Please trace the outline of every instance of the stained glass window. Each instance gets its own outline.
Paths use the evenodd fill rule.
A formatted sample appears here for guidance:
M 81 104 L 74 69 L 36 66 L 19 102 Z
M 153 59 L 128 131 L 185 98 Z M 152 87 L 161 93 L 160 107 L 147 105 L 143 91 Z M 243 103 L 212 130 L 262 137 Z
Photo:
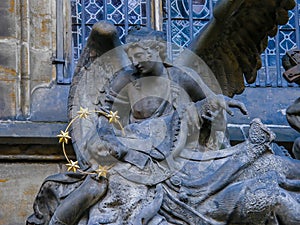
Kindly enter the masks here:
M 113 22 L 117 26 L 122 42 L 130 26 L 137 24 L 150 27 L 152 11 L 162 9 L 151 7 L 151 0 L 71 0 L 72 10 L 72 27 L 74 47 L 74 55 L 75 61 L 78 59 L 93 24 L 100 20 L 108 20 Z M 206 24 L 212 17 L 213 8 L 219 0 L 162 0 L 163 31 L 166 32 L 168 41 L 181 47 L 187 46 L 192 39 Z M 268 47 L 262 55 L 262 60 L 263 64 L 262 68 L 258 73 L 258 79 L 251 87 L 262 86 L 290 86 L 282 77 L 283 69 L 281 65 L 281 59 L 287 50 L 300 46 L 299 16 L 300 8 L 300 0 L 297 0 L 297 7 L 292 11 L 290 11 L 290 19 L 287 25 L 280 26 L 278 34 L 274 38 L 270 38 Z M 181 48 L 174 48 L 170 51 L 173 56 L 178 54 Z
M 219 0 L 165 0 L 163 5 L 164 11 L 164 17 L 163 30 L 167 33 L 168 41 L 183 47 L 187 46 L 193 38 L 206 24 L 211 19 L 213 8 L 218 1 Z M 300 33 L 299 24 L 300 0 L 297 0 L 297 7 L 288 13 L 290 18 L 288 24 L 279 27 L 279 33 L 274 37 L 269 39 L 269 43 L 267 49 L 262 55 L 262 67 L 258 72 L 258 78 L 254 84 L 250 85 L 251 87 L 262 86 L 272 86 L 276 87 L 287 86 L 296 86 L 293 84 L 288 84 L 282 77 L 283 69 L 281 65 L 281 58 L 285 55 L 286 51 L 300 46 L 300 42 L 299 37 Z M 171 54 L 176 56 L 181 49 L 180 48 L 172 49 Z
M 133 25 L 138 24 L 145 26 L 150 26 L 150 1 L 144 0 L 71 0 L 72 16 L 72 30 L 74 46 L 74 56 L 75 62 L 79 57 L 82 49 L 88 37 L 91 30 L 93 24 L 100 20 L 107 20 L 113 22 L 117 27 L 121 40 L 124 40 L 124 36 L 127 32 L 129 27 Z

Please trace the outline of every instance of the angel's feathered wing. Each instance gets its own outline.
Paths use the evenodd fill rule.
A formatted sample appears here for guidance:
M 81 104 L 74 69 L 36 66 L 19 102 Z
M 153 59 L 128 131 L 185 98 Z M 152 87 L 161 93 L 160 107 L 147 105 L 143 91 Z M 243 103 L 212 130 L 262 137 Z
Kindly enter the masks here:
M 97 155 L 97 153 L 93 154 L 87 150 L 89 149 L 97 149 L 97 141 L 99 140 L 96 128 L 97 127 L 98 115 L 93 111 L 104 104 L 105 94 L 105 90 L 116 72 L 130 64 L 129 60 L 122 46 L 115 26 L 107 21 L 100 21 L 93 26 L 90 36 L 77 64 L 74 74 L 69 94 L 68 111 L 70 121 L 77 116 L 78 116 L 79 107 L 86 108 L 92 113 L 85 119 L 78 119 L 73 122 L 71 133 L 73 147 L 75 151 L 77 159 L 81 168 L 89 167 L 93 156 Z
M 256 78 L 257 71 L 261 66 L 261 60 L 260 56 L 267 46 L 268 42 L 268 36 L 276 36 L 278 25 L 282 25 L 288 22 L 288 10 L 294 8 L 295 4 L 294 0 L 221 0 L 214 10 L 214 17 L 190 44 L 189 49 L 203 60 L 213 72 L 216 77 L 218 84 L 212 80 L 211 75 L 205 74 L 195 63 L 194 56 L 186 50 L 178 57 L 177 61 L 182 65 L 191 67 L 201 74 L 203 80 L 210 88 L 216 92 L 220 92 L 220 88 L 224 95 L 231 96 L 243 92 L 244 88 L 244 78 L 249 83 L 253 83 Z

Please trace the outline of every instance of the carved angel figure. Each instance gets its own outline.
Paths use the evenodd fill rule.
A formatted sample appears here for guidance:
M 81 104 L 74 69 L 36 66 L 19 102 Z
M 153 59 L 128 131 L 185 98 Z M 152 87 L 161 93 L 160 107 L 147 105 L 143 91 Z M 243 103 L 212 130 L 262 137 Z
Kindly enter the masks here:
M 252 121 L 249 132 L 249 138 L 241 144 L 231 147 L 226 144 L 226 113 L 233 114 L 231 108 L 237 108 L 243 113 L 247 113 L 245 105 L 230 98 L 244 90 L 244 77 L 250 83 L 255 81 L 256 73 L 260 66 L 260 54 L 265 49 L 268 36 L 276 34 L 278 24 L 285 24 L 288 19 L 288 10 L 294 8 L 294 1 L 290 0 L 246 0 L 236 1 L 224 0 L 215 9 L 214 18 L 191 44 L 189 49 L 184 50 L 174 62 L 169 62 L 166 55 L 167 49 L 163 33 L 146 28 L 136 27 L 129 32 L 126 45 L 121 45 L 115 27 L 109 23 L 102 21 L 94 25 L 86 47 L 83 52 L 75 72 L 69 97 L 69 118 L 75 118 L 81 106 L 95 111 L 88 118 L 75 121 L 72 125 L 72 141 L 82 173 L 66 173 L 50 176 L 44 182 L 34 204 L 34 214 L 28 218 L 27 224 L 130 224 L 134 225 L 199 224 L 300 224 L 300 218 L 300 162 L 286 156 L 275 155 L 280 149 L 272 143 L 276 135 L 257 119 Z M 100 165 L 112 165 L 108 176 Z M 92 171 L 99 171 L 97 175 Z

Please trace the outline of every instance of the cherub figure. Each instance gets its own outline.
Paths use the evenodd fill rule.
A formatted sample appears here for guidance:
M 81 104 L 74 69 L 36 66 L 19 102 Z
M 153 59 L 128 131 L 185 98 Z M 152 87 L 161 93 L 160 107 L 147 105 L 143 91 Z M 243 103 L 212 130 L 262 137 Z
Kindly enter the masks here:
M 106 145 L 114 145 L 110 148 L 112 156 L 143 168 L 151 158 L 157 160 L 164 160 L 171 154 L 176 154 L 186 145 L 196 148 L 200 145 L 208 148 L 208 140 L 210 135 L 215 135 L 210 132 L 211 124 L 219 124 L 219 130 L 225 130 L 223 110 L 232 115 L 231 107 L 239 108 L 245 115 L 247 112 L 245 106 L 239 102 L 221 95 L 214 94 L 204 83 L 201 79 L 194 79 L 197 75 L 194 71 L 183 66 L 179 68 L 166 62 L 167 46 L 163 37 L 163 33 L 146 28 L 137 27 L 130 30 L 126 40 L 128 44 L 124 47 L 132 66 L 120 71 L 112 79 L 102 110 L 118 111 L 125 125 L 125 135 L 119 132 L 114 132 L 113 128 L 107 125 L 105 118 L 101 117 L 98 125 L 100 138 Z M 179 142 L 184 144 L 180 147 L 176 147 Z M 187 132 L 181 132 L 183 128 Z

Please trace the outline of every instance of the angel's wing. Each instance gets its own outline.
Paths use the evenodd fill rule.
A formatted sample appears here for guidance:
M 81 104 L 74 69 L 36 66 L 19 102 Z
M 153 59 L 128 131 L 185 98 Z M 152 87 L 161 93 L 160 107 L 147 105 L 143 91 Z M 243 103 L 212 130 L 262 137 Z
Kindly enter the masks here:
M 78 116 L 79 107 L 86 108 L 91 112 L 87 119 L 77 119 L 72 124 L 71 134 L 73 147 L 75 151 L 77 159 L 81 168 L 84 168 L 90 165 L 93 155 L 87 150 L 90 148 L 97 149 L 97 141 L 99 140 L 96 128 L 97 127 L 98 115 L 93 111 L 104 104 L 105 94 L 105 89 L 115 74 L 123 68 L 131 64 L 120 42 L 116 27 L 112 24 L 106 21 L 100 21 L 93 26 L 91 33 L 88 39 L 87 44 L 83 51 L 77 64 L 70 89 L 68 105 L 69 121 Z
M 277 26 L 282 25 L 288 22 L 288 10 L 294 8 L 295 4 L 294 0 L 221 0 L 214 10 L 214 17 L 190 44 L 189 49 L 202 59 L 210 68 L 216 77 L 221 88 L 223 94 L 231 97 L 244 91 L 244 76 L 248 83 L 253 83 L 256 78 L 257 71 L 261 66 L 261 60 L 260 56 L 267 46 L 268 42 L 268 36 L 275 36 L 277 32 Z M 193 65 L 194 61 L 190 59 L 193 57 L 186 49 L 179 57 L 179 62 L 183 65 L 191 67 L 200 73 L 199 68 Z M 209 87 L 216 92 L 218 92 L 218 84 L 212 81 L 209 75 L 201 73 L 202 78 Z

